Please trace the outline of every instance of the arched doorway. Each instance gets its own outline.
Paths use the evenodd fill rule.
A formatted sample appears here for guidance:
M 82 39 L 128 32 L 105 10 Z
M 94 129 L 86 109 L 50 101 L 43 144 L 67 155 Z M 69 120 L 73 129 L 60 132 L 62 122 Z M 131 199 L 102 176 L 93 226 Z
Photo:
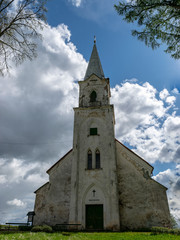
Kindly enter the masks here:
M 90 230 L 103 230 L 104 228 L 104 219 L 105 203 L 105 199 L 103 191 L 99 187 L 94 184 L 91 184 L 87 189 L 85 192 L 84 199 L 84 223 L 85 229 Z

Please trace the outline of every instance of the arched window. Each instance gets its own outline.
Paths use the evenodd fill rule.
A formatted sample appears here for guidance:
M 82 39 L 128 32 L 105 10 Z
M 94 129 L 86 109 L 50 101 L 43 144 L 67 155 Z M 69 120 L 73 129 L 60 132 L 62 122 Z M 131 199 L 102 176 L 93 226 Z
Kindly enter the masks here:
M 90 95 L 90 102 L 96 102 L 97 95 L 95 91 L 92 91 Z
M 92 154 L 91 150 L 88 150 L 87 161 L 87 169 L 92 169 Z
M 95 160 L 96 158 L 96 169 L 97 169 L 101 168 L 100 163 L 100 152 L 97 148 L 95 155 L 96 155 Z

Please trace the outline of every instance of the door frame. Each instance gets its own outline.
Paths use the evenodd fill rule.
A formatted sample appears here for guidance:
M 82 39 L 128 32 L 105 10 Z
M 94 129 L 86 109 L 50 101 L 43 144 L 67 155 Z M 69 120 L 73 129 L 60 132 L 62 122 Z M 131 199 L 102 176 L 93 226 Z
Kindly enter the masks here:
M 103 230 L 104 229 L 104 204 L 85 204 L 85 229 L 90 230 Z M 87 228 L 87 208 L 86 207 L 89 206 L 102 206 L 102 225 L 103 227 L 100 229 L 93 229 L 95 228 L 91 229 Z

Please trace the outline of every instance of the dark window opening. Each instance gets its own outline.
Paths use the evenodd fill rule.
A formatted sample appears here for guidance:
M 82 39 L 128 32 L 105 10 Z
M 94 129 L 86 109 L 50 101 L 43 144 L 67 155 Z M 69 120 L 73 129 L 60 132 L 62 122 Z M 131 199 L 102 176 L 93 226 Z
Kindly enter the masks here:
M 97 95 L 95 91 L 92 91 L 91 95 L 90 93 L 90 102 L 96 102 Z
M 88 159 L 87 165 L 87 169 L 92 169 L 92 153 L 90 149 L 88 152 L 88 157 L 87 161 Z
M 100 169 L 100 151 L 98 150 L 96 150 L 96 169 Z
M 97 128 L 90 128 L 90 135 L 97 135 Z

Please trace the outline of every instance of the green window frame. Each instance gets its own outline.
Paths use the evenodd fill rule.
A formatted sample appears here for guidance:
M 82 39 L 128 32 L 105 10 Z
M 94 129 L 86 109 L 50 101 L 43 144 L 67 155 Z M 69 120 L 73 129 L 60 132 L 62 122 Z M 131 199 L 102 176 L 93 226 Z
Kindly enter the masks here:
M 90 128 L 90 135 L 97 135 L 98 134 L 97 129 L 98 128 Z

